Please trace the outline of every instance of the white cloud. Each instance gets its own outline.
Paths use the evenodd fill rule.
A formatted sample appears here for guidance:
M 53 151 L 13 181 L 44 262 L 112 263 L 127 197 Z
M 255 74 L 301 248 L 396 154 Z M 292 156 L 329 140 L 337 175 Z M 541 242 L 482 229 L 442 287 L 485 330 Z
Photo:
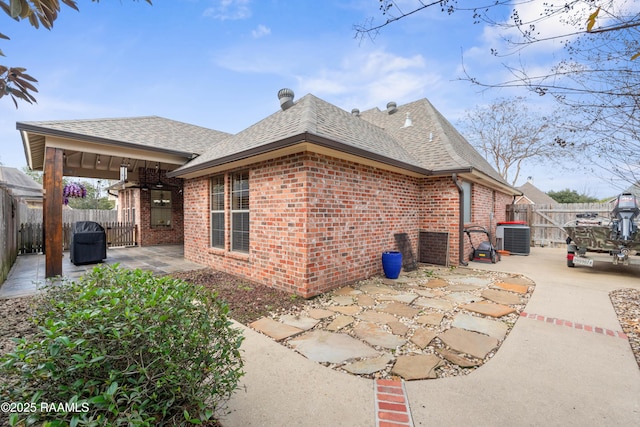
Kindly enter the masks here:
M 330 97 L 332 101 L 346 110 L 354 107 L 366 109 L 378 106 L 384 109 L 387 102 L 392 101 L 400 103 L 411 101 L 425 96 L 426 88 L 440 85 L 440 77 L 434 72 L 430 72 L 425 58 L 420 55 L 405 57 L 382 50 L 352 54 L 352 51 L 337 68 L 330 69 L 324 68 L 314 73 L 298 75 L 299 85 L 303 93 L 312 93 L 321 97 Z
M 223 21 L 228 20 L 240 20 L 249 18 L 251 15 L 251 10 L 249 6 L 251 0 L 215 0 L 213 6 L 206 9 L 202 14 L 206 17 L 211 17 L 215 19 Z
M 265 25 L 260 24 L 256 29 L 252 30 L 252 36 L 255 38 L 260 38 L 271 34 L 271 30 L 270 28 L 265 26 Z

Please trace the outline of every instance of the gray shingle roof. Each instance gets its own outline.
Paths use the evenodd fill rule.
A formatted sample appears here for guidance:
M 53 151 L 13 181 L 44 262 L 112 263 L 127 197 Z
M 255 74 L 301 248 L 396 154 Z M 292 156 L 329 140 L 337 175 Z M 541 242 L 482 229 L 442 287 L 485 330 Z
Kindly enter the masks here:
M 475 169 L 506 185 L 504 180 L 486 160 L 481 156 L 437 109 L 426 98 L 405 105 L 398 106 L 396 111 L 392 115 L 387 111 L 382 111 L 377 108 L 361 112 L 361 118 L 383 128 L 410 152 L 423 167 L 437 173 L 451 170 L 470 169 Z M 408 117 L 412 125 L 404 127 Z
M 382 129 L 310 94 L 299 100 L 287 110 L 277 112 L 248 128 L 228 138 L 176 171 L 193 168 L 218 160 L 236 156 L 247 151 L 266 147 L 273 143 L 304 135 L 312 135 L 378 156 L 394 159 L 398 162 L 419 167 L 420 163 L 394 138 Z
M 177 175 L 219 164 L 231 159 L 236 159 L 244 153 L 261 149 L 265 151 L 288 139 L 313 136 L 338 143 L 345 151 L 355 150 L 359 155 L 428 173 L 477 170 L 503 184 L 508 185 L 491 166 L 425 98 L 399 107 L 393 115 L 375 108 L 356 116 L 312 95 L 308 94 L 299 100 L 289 109 L 275 113 L 243 131 L 220 142 L 198 157 L 172 173 Z M 411 126 L 405 127 L 407 113 L 412 122 Z
M 356 116 L 308 93 L 284 111 L 280 110 L 248 128 L 234 135 L 155 116 L 112 119 L 18 122 L 17 127 L 31 132 L 118 144 L 130 145 L 187 154 L 199 155 L 171 173 L 170 176 L 180 176 L 283 147 L 307 141 L 424 174 L 479 171 L 497 182 L 510 187 L 490 165 L 425 98 L 399 107 L 393 115 L 375 108 Z M 408 116 L 412 126 L 404 126 Z
M 49 132 L 58 132 L 66 136 L 76 135 L 81 139 L 98 139 L 177 152 L 200 154 L 204 152 L 212 145 L 223 139 L 227 138 L 230 134 L 156 116 L 147 116 L 143 117 L 99 119 L 75 120 L 43 121 L 19 122 L 18 129 L 26 127 L 32 130 L 40 128 Z
M 523 195 L 533 202 L 534 204 L 545 205 L 554 205 L 558 203 L 555 200 L 541 190 L 534 186 L 531 182 L 528 182 L 516 189 L 520 190 L 523 194 Z
M 42 185 L 23 172 L 16 168 L 3 166 L 0 166 L 0 186 L 9 190 L 11 194 L 19 198 L 42 198 Z

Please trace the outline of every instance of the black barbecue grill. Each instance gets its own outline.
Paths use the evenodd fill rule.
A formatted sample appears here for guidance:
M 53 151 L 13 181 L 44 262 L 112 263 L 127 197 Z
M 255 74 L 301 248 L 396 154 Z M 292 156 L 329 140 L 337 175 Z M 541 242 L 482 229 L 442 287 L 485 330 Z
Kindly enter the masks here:
M 107 249 L 106 234 L 104 228 L 96 222 L 90 221 L 78 221 L 73 224 L 71 237 L 70 256 L 71 262 L 76 265 L 84 264 L 99 263 L 106 259 L 106 247 Z

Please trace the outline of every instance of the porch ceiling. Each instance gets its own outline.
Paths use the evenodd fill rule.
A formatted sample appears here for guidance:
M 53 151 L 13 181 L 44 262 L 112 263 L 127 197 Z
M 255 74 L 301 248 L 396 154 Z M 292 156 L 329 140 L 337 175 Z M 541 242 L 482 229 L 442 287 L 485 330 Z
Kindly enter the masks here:
M 128 180 L 133 181 L 138 181 L 138 167 L 158 167 L 164 170 L 171 171 L 182 165 L 192 158 L 194 154 L 131 144 L 122 144 L 115 141 L 101 141 L 67 138 L 22 130 L 21 132 L 24 144 L 25 154 L 29 167 L 34 170 L 44 171 L 45 149 L 48 147 L 64 149 L 64 166 L 63 175 L 70 176 L 116 180 L 120 179 L 120 166 L 126 163 L 128 170 Z

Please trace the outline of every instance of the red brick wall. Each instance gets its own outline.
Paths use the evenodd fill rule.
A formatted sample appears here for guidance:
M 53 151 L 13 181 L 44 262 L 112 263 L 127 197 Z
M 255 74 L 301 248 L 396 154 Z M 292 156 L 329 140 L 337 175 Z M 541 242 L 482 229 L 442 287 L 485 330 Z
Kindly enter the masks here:
M 309 173 L 308 254 L 308 270 L 306 279 L 309 293 L 313 294 L 382 272 L 381 257 L 384 251 L 397 250 L 394 233 L 407 233 L 415 256 L 417 252 L 421 184 L 419 179 L 329 157 L 314 154 L 308 156 Z
M 422 205 L 420 223 L 420 229 L 424 231 L 439 232 L 449 232 L 449 265 L 458 265 L 459 241 L 459 193 L 457 187 L 450 176 L 425 179 L 421 196 L 422 198 Z
M 227 194 L 225 198 L 226 222 L 226 247 L 222 249 L 210 248 L 210 219 L 209 206 L 210 176 L 185 181 L 184 224 L 186 258 L 213 268 L 233 273 L 261 283 L 309 297 L 363 278 L 382 272 L 381 255 L 383 251 L 396 249 L 394 233 L 407 233 L 416 257 L 419 230 L 450 232 L 451 265 L 458 265 L 458 191 L 451 178 L 419 179 L 315 153 L 299 153 L 249 166 L 250 210 L 250 254 L 230 252 L 229 195 L 230 171 L 226 172 Z M 478 196 L 474 195 L 474 215 L 480 220 L 492 209 L 486 207 L 487 199 L 498 204 L 498 197 L 478 187 Z M 505 216 L 503 206 L 499 214 Z
M 417 179 L 320 155 L 301 153 L 251 166 L 249 179 L 250 193 L 250 220 L 251 238 L 249 255 L 231 252 L 228 242 L 224 250 L 209 247 L 209 177 L 188 180 L 185 184 L 185 256 L 191 260 L 240 275 L 259 282 L 308 297 L 382 271 L 380 258 L 383 251 L 395 249 L 394 233 L 408 232 L 415 254 L 417 249 L 420 183 Z M 227 222 L 227 241 L 231 231 Z
M 145 176 L 147 182 L 151 186 L 161 181 L 164 185 L 163 190 L 171 192 L 172 207 L 171 222 L 171 228 L 153 228 L 150 226 L 151 216 L 151 191 L 139 191 L 139 203 L 136 207 L 136 219 L 139 231 L 139 246 L 148 246 L 168 244 L 182 244 L 184 239 L 183 199 L 182 188 L 182 180 L 177 178 L 167 178 L 165 170 L 156 171 L 155 169 L 146 169 L 146 175 L 143 171 L 141 176 Z

